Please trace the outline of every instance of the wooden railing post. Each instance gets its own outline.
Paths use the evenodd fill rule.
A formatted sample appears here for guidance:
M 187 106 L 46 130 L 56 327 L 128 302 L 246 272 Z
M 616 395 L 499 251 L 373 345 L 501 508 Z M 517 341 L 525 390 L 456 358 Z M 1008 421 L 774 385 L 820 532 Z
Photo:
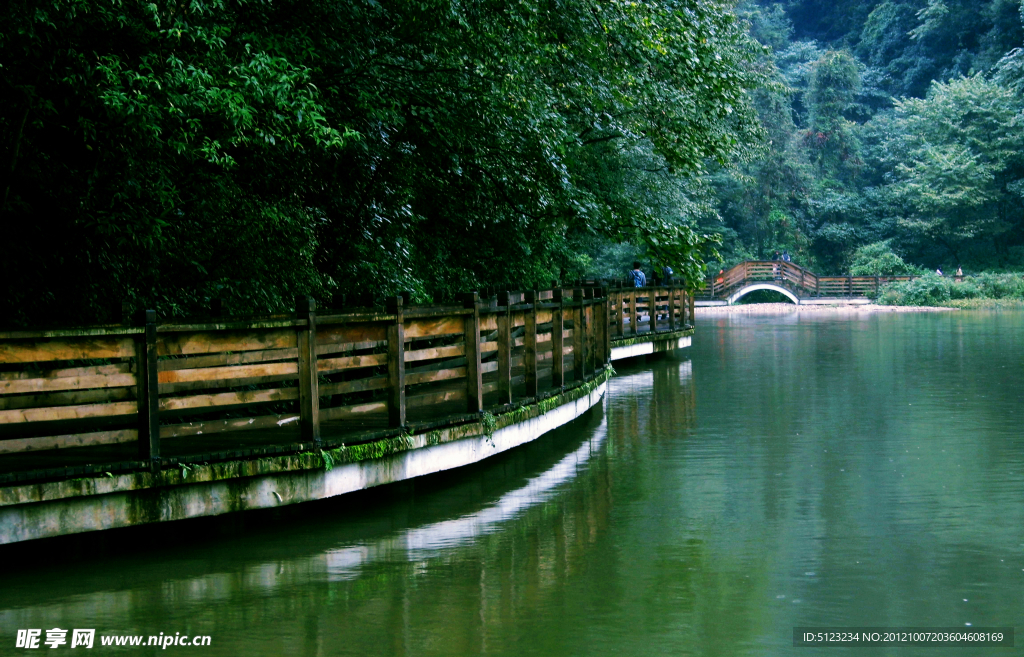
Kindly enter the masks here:
M 668 313 L 671 309 L 672 296 L 672 291 L 670 287 L 668 288 L 663 288 L 662 293 L 665 298 L 665 312 L 663 318 L 665 320 L 670 324 Z
M 615 333 L 617 337 L 622 338 L 626 337 L 626 321 L 628 317 L 627 310 L 627 288 L 620 285 L 617 292 L 617 309 L 615 317 L 616 321 L 616 326 Z
M 159 395 L 156 330 L 156 310 L 146 310 L 140 313 L 145 332 L 136 340 L 136 370 L 138 416 L 138 458 L 147 463 L 152 472 L 159 471 L 160 449 Z
M 635 334 L 640 334 L 641 312 L 640 308 L 641 304 L 641 298 L 647 298 L 647 311 L 650 320 L 650 288 L 645 287 L 640 289 L 640 293 L 637 293 L 635 297 L 635 302 L 636 310 L 634 314 L 636 323 Z M 641 297 L 644 293 L 647 297 Z
M 585 373 L 592 374 L 596 369 L 598 351 L 599 319 L 597 315 L 597 307 L 594 302 L 596 296 L 594 287 L 585 287 L 584 292 L 584 325 L 586 330 L 585 351 Z
M 602 356 L 603 346 L 603 340 L 602 321 L 607 321 L 602 314 L 604 303 L 602 299 L 602 290 L 598 280 L 598 285 L 590 289 L 590 303 L 588 319 L 588 326 L 591 337 L 588 344 L 589 366 L 592 373 L 599 368 Z
M 688 294 L 684 287 L 680 292 L 680 319 L 681 325 L 685 328 L 688 323 L 693 323 L 687 321 L 688 301 Z
M 615 334 L 621 337 L 623 334 L 623 311 L 622 307 L 623 293 L 620 287 L 619 289 L 611 294 L 614 295 L 614 299 L 610 303 L 613 301 L 615 306 L 614 314 Z
M 559 307 L 552 309 L 552 385 L 555 389 L 564 387 L 564 327 L 563 304 L 563 290 L 556 287 L 553 291 L 553 302 Z
M 629 334 L 633 336 L 637 335 L 638 329 L 639 315 L 637 311 L 638 299 L 637 288 L 630 288 L 629 297 L 629 317 L 630 325 Z
M 525 302 L 532 306 L 525 310 L 524 339 L 524 345 L 525 393 L 527 397 L 536 397 L 538 393 L 537 358 L 537 314 L 538 294 L 536 290 L 525 291 Z
M 302 442 L 312 442 L 319 446 L 321 440 L 319 418 L 319 403 L 316 334 L 316 302 L 310 297 L 299 297 L 296 302 L 296 311 L 297 319 L 306 321 L 306 326 L 297 328 L 299 399 L 300 434 Z
M 655 287 L 650 289 L 648 301 L 649 328 L 652 333 L 657 331 L 657 325 L 659 313 L 658 296 L 659 298 L 659 288 Z
M 511 336 L 510 295 L 508 291 L 500 291 L 498 295 L 498 301 L 499 311 L 496 318 L 497 322 L 497 340 L 498 344 L 497 357 L 497 378 L 499 398 L 499 404 L 511 404 L 512 396 L 511 371 L 511 356 L 513 345 Z
M 574 288 L 573 293 L 573 343 L 574 381 L 581 381 L 585 380 L 585 366 L 586 342 L 585 338 L 586 334 L 584 304 L 584 293 L 582 288 Z
M 677 291 L 674 286 L 669 286 L 668 291 L 668 307 L 669 329 L 671 331 L 676 331 L 676 301 Z
M 466 361 L 467 399 L 467 410 L 471 413 L 477 413 L 484 410 L 480 337 L 479 298 L 477 292 L 465 293 L 463 298 L 464 308 L 472 310 L 470 314 L 464 315 L 464 336 Z
M 602 287 L 599 290 L 603 302 L 599 307 L 601 316 L 600 351 L 601 355 L 599 360 L 602 367 L 610 363 L 611 346 L 610 309 L 611 298 L 607 288 Z
M 399 296 L 387 299 L 386 305 L 387 313 L 395 315 L 395 320 L 388 326 L 387 333 L 388 395 L 388 404 L 389 426 L 399 428 L 406 426 L 406 404 L 404 346 L 404 315 L 403 298 Z
M 689 317 L 691 325 L 695 325 L 695 296 L 691 294 L 689 297 Z

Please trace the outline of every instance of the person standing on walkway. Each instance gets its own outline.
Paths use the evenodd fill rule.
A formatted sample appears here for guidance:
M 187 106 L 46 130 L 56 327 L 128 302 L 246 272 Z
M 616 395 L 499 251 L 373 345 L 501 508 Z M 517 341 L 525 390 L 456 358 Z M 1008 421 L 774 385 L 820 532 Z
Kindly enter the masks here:
M 646 277 L 644 273 L 641 269 L 641 264 L 638 260 L 633 263 L 633 269 L 629 272 L 629 276 L 628 280 L 632 282 L 633 286 L 638 288 L 642 287 L 646 287 L 647 283 Z
M 634 288 L 641 288 L 646 287 L 647 283 L 646 277 L 641 268 L 641 263 L 638 261 L 634 261 L 633 268 L 629 273 L 629 279 L 632 283 Z M 635 330 L 639 333 L 640 314 L 635 309 L 641 299 L 637 296 L 633 296 L 633 304 L 631 322 L 635 322 Z

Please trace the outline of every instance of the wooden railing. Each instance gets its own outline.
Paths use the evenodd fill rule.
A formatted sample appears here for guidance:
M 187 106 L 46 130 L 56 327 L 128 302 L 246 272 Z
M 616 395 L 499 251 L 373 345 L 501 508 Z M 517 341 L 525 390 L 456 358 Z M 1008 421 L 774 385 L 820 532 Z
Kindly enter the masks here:
M 703 299 L 723 299 L 747 283 L 770 282 L 786 288 L 803 297 L 860 297 L 878 294 L 884 285 L 892 282 L 914 280 L 913 276 L 819 276 L 791 262 L 779 261 L 748 261 L 739 264 L 724 272 L 710 276 L 698 290 L 697 295 Z
M 693 306 L 694 298 L 682 288 L 674 286 L 632 288 L 628 287 L 617 288 L 610 291 L 609 307 L 613 317 L 611 329 L 615 338 L 628 338 L 650 331 L 674 331 L 693 324 Z
M 11 472 L 64 466 L 68 475 L 117 470 L 154 469 L 209 456 L 211 443 L 236 449 L 252 444 L 274 452 L 275 446 L 316 450 L 329 438 L 332 444 L 343 444 L 345 435 L 371 426 L 402 430 L 413 420 L 424 422 L 506 407 L 588 379 L 609 363 L 612 337 L 682 327 L 692 315 L 692 301 L 677 287 L 607 291 L 601 288 L 552 289 L 541 292 L 503 293 L 482 301 L 475 292 L 465 296 L 462 306 L 409 306 L 402 297 L 390 298 L 385 307 L 318 312 L 312 300 L 301 299 L 295 316 L 253 320 L 161 324 L 152 310 L 143 314 L 138 325 L 46 331 L 0 332 L 0 480 L 22 480 Z M 60 455 L 76 454 L 74 469 Z

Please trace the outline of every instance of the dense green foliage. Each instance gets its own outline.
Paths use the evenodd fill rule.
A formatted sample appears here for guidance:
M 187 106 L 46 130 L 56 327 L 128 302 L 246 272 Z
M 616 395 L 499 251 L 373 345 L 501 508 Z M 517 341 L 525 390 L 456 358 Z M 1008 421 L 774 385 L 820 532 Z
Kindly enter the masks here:
M 744 0 L 739 8 L 752 36 L 773 50 L 764 62 L 768 73 L 775 64 L 777 86 L 760 91 L 756 108 L 770 138 L 768 151 L 735 167 L 715 171 L 710 178 L 718 214 L 702 215 L 702 226 L 725 236 L 721 251 L 727 265 L 751 257 L 769 258 L 775 250 L 788 249 L 798 263 L 822 274 L 908 273 L 922 269 L 1009 270 L 1024 267 L 1024 4 L 1019 0 L 829 0 Z
M 858 248 L 854 253 L 849 273 L 854 276 L 869 276 L 874 275 L 897 276 L 916 275 L 924 273 L 921 269 L 905 262 L 901 257 L 893 252 L 890 245 L 886 240 Z
M 117 319 L 122 302 L 176 316 L 201 312 L 217 297 L 232 314 L 288 310 L 295 295 L 310 294 L 329 306 L 342 294 L 412 292 L 418 300 L 443 300 L 484 285 L 527 288 L 584 276 L 619 277 L 638 256 L 648 269 L 668 264 L 689 284 L 703 277 L 702 257 L 719 251 L 725 265 L 787 249 L 798 263 L 822 274 L 1008 270 L 1024 268 L 1024 0 L 677 0 L 641 3 L 617 0 L 525 0 L 521 2 L 221 0 L 127 4 L 114 0 L 29 0 L 7 4 L 0 14 L 0 73 L 6 101 L 0 108 L 5 256 L 2 262 L 4 324 Z
M 972 300 L 999 300 L 1015 302 L 1024 302 L 1024 276 L 1018 273 L 986 273 L 958 279 L 950 277 L 940 277 L 936 274 L 930 274 L 912 281 L 891 284 L 884 289 L 878 301 L 886 305 L 919 306 L 934 306 L 949 305 L 969 307 Z
M 586 274 L 596 255 L 616 242 L 644 251 L 651 264 L 671 264 L 691 282 L 700 276 L 700 257 L 715 241 L 693 227 L 696 216 L 713 212 L 698 176 L 760 142 L 762 132 L 748 93 L 765 80 L 764 55 L 724 0 L 690 0 L 650 3 L 596 0 L 525 0 L 520 2 L 219 0 L 127 4 L 114 0 L 24 0 L 0 10 L 0 73 L 6 101 L 0 108 L 4 180 L 2 222 L 5 232 L 2 303 L 8 324 L 113 319 L 122 301 L 159 309 L 165 316 L 195 313 L 219 297 L 229 312 L 286 311 L 296 294 L 309 294 L 329 303 L 337 294 L 370 291 L 379 297 L 410 289 L 418 299 L 443 299 L 478 286 L 506 284 L 519 289 Z

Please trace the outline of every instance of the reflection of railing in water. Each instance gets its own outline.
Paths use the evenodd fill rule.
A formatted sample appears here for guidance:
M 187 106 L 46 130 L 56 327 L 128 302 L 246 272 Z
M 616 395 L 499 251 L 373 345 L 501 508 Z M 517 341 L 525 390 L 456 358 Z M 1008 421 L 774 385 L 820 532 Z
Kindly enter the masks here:
M 627 369 L 609 381 L 606 408 L 617 424 L 628 427 L 629 431 L 646 439 L 652 439 L 654 435 L 652 428 L 655 423 L 667 421 L 667 426 L 674 430 L 679 430 L 693 425 L 696 417 L 696 400 L 692 378 L 692 361 L 674 362 L 679 367 L 665 367 L 645 368 L 634 373 Z
M 497 529 L 499 524 L 522 514 L 528 509 L 544 502 L 554 495 L 558 487 L 578 475 L 581 467 L 586 465 L 606 441 L 608 432 L 608 419 L 605 415 L 590 438 L 541 474 L 531 478 L 525 485 L 504 494 L 492 504 L 474 513 L 406 530 L 395 536 L 380 539 L 371 544 L 359 544 L 328 550 L 326 554 L 326 563 L 330 579 L 353 579 L 361 567 L 378 560 L 418 561 L 436 556 L 443 552 L 469 543 Z M 656 373 L 648 370 L 611 379 L 608 403 L 615 403 L 615 397 L 628 389 L 641 389 L 652 394 L 662 392 L 670 397 L 672 410 L 680 410 L 681 416 L 670 414 L 672 428 L 688 426 L 692 423 L 695 403 L 692 386 L 692 362 L 678 362 L 678 373 L 660 372 L 660 376 L 676 376 L 678 385 L 685 387 L 685 394 L 677 394 L 674 386 L 666 386 L 664 391 L 655 386 Z M 624 399 L 633 399 L 635 395 L 622 395 Z
M 882 286 L 891 282 L 914 280 L 913 276 L 819 276 L 791 262 L 781 261 L 748 261 L 739 264 L 724 272 L 710 276 L 698 290 L 697 296 L 702 299 L 723 299 L 746 284 L 761 282 L 775 284 L 790 290 L 801 297 L 861 297 L 878 294 Z
M 279 619 L 274 632 L 291 632 L 293 622 L 302 625 L 306 616 L 295 613 L 296 600 L 291 597 L 299 586 L 314 583 L 304 597 L 328 593 L 319 582 L 347 582 L 375 574 L 373 567 L 383 563 L 409 564 L 402 572 L 423 572 L 417 564 L 431 558 L 443 557 L 446 550 L 480 547 L 480 537 L 507 530 L 506 522 L 564 521 L 564 517 L 538 512 L 538 506 L 578 489 L 573 482 L 594 460 L 607 440 L 604 422 L 587 430 L 592 435 L 566 453 L 550 456 L 554 463 L 528 479 L 525 484 L 493 497 L 486 508 L 365 540 L 339 538 L 351 532 L 365 536 L 367 514 L 356 511 L 354 520 L 346 515 L 352 508 L 336 509 L 330 522 L 322 516 L 289 522 L 286 530 L 194 546 L 186 543 L 174 551 L 178 557 L 167 564 L 162 554 L 140 554 L 122 569 L 102 559 L 68 583 L 49 572 L 35 579 L 35 586 L 24 586 L 25 575 L 18 575 L 21 585 L 0 608 L 0 614 L 14 626 L 60 627 L 74 623 L 86 626 L 98 617 L 162 618 L 171 600 L 177 606 L 196 605 L 204 611 L 204 622 L 214 622 L 222 631 L 237 636 L 252 636 L 252 627 L 246 628 L 246 604 L 273 606 Z M 403 511 L 376 510 L 375 521 L 402 523 L 405 518 Z M 326 601 L 311 605 L 311 612 L 345 622 Z M 571 505 L 580 518 L 575 523 L 596 522 L 594 515 Z M 288 650 L 263 647 L 266 654 L 292 654 Z M 124 578 L 123 586 L 110 588 L 111 578 Z M 342 631 L 334 636 L 343 641 Z
M 357 545 L 330 550 L 325 554 L 330 579 L 349 579 L 355 576 L 359 568 L 377 559 L 392 559 L 395 552 L 401 553 L 398 558 L 409 561 L 426 559 L 440 552 L 469 542 L 492 531 L 500 524 L 547 500 L 559 485 L 573 478 L 603 443 L 607 434 L 607 423 L 603 420 L 595 435 L 542 474 L 532 478 L 524 486 L 503 495 L 492 505 L 479 511 L 459 517 L 404 531 L 399 535 L 380 540 L 375 545 Z

